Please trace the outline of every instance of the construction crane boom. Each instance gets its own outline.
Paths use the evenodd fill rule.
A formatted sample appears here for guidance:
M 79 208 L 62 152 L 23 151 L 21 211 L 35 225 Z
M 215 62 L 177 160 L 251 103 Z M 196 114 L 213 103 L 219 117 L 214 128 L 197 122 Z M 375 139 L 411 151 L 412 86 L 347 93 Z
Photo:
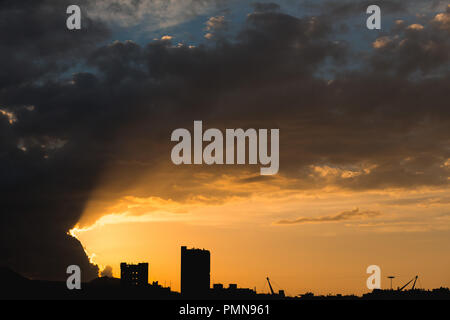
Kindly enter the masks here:
M 418 277 L 417 275 L 416 275 L 412 288 L 413 291 L 415 288 Z
M 275 295 L 274 291 L 270 282 L 270 280 L 268 276 L 267 278 L 266 278 L 269 285 L 270 290 L 272 295 Z
M 416 277 L 412 279 L 408 282 L 402 287 L 397 290 L 401 291 L 405 288 L 413 281 L 414 281 L 414 283 L 412 287 L 413 290 L 415 287 L 416 282 L 418 278 L 417 274 Z

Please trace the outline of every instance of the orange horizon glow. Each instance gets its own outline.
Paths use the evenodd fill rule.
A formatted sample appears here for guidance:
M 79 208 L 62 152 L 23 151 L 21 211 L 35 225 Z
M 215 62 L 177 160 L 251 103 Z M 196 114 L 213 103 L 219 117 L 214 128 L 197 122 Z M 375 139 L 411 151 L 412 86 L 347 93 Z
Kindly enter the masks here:
M 211 251 L 211 283 L 237 283 L 239 287 L 256 288 L 258 292 L 267 292 L 265 277 L 270 276 L 280 288 L 292 296 L 308 292 L 319 294 L 361 294 L 369 291 L 366 287 L 366 268 L 374 263 L 382 269 L 382 288 L 389 288 L 388 275 L 396 275 L 396 286 L 418 274 L 420 280 L 418 285 L 429 289 L 442 286 L 450 287 L 450 277 L 447 271 L 450 267 L 449 246 L 450 217 L 448 211 L 450 204 L 445 202 L 447 192 L 445 188 L 422 188 L 410 190 L 393 189 L 389 190 L 356 192 L 330 187 L 319 190 L 293 191 L 286 187 L 290 182 L 282 177 L 268 185 L 264 182 L 239 185 L 225 175 L 205 185 L 213 193 L 212 186 L 220 190 L 253 190 L 252 196 L 234 196 L 214 201 L 198 195 L 180 201 L 158 197 L 123 196 L 117 200 L 101 200 L 105 214 L 93 212 L 101 207 L 93 200 L 80 221 L 90 221 L 73 228 L 68 232 L 82 243 L 90 259 L 102 269 L 111 265 L 114 277 L 119 277 L 121 262 L 133 263 L 149 262 L 149 279 L 179 291 L 180 246 L 204 248 Z M 282 219 L 290 223 L 279 224 Z M 342 176 L 342 172 L 330 174 Z

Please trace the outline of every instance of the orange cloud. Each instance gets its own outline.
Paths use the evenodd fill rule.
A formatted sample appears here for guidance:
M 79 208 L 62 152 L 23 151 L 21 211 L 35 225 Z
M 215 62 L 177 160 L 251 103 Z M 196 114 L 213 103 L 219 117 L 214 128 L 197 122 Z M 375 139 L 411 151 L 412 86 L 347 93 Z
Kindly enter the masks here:
M 355 208 L 354 210 L 341 212 L 335 215 L 322 216 L 314 218 L 299 218 L 295 220 L 282 220 L 277 222 L 276 224 L 283 225 L 299 224 L 314 223 L 321 223 L 338 222 L 347 220 L 367 218 L 372 218 L 381 215 L 381 213 L 376 211 L 360 211 L 359 208 Z

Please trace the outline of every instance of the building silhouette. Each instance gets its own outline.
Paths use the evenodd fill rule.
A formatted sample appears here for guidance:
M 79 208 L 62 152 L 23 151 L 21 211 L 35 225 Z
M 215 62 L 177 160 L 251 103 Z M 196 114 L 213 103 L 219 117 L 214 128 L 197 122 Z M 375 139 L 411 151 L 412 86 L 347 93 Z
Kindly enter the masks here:
M 133 300 L 137 299 L 158 300 L 201 299 L 220 300 L 253 300 L 257 301 L 274 300 L 288 300 L 293 302 L 307 300 L 450 300 L 450 289 L 442 287 L 430 290 L 414 288 L 408 290 L 376 289 L 361 296 L 351 295 L 315 295 L 311 292 L 294 296 L 286 296 L 283 291 L 267 293 L 258 293 L 256 289 L 240 288 L 236 283 L 231 283 L 227 287 L 219 283 L 214 284 L 212 289 L 209 288 L 210 251 L 182 247 L 182 273 L 184 277 L 182 283 L 182 295 L 178 292 L 171 291 L 170 287 L 162 286 L 156 281 L 148 285 L 148 263 L 142 263 L 137 265 L 121 264 L 121 279 L 106 277 L 101 277 L 82 284 L 82 290 L 68 290 L 66 281 L 31 280 L 15 272 L 7 267 L 0 266 L 0 300 L 34 299 L 41 300 Z
M 130 264 L 125 263 L 121 263 L 120 267 L 121 269 L 121 277 L 120 281 L 122 286 L 133 287 L 143 287 L 148 285 L 148 263 Z
M 269 295 L 258 295 L 255 290 L 250 289 L 246 288 L 239 288 L 237 284 L 230 283 L 226 289 L 223 284 L 218 283 L 213 285 L 210 294 L 210 298 L 215 300 L 232 299 L 254 299 L 258 298 L 263 299 L 268 299 Z
M 210 291 L 210 253 L 208 250 L 196 249 L 189 249 L 185 246 L 181 246 L 181 293 L 183 297 L 194 298 L 203 298 L 208 296 Z

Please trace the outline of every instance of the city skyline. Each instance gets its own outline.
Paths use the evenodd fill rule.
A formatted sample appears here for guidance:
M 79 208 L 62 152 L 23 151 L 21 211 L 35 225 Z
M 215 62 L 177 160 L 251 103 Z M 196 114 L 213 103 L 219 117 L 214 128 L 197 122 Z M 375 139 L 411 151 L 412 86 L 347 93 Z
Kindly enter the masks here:
M 313 292 L 308 292 L 292 295 L 286 294 L 285 290 L 274 288 L 272 281 L 266 276 L 269 292 L 259 292 L 254 288 L 245 288 L 236 283 L 230 283 L 226 286 L 222 283 L 211 283 L 211 276 L 210 271 L 211 259 L 210 250 L 181 246 L 180 255 L 180 274 L 181 292 L 174 291 L 171 287 L 156 281 L 149 282 L 149 262 L 143 262 L 132 264 L 125 262 L 120 263 L 120 278 L 115 278 L 110 274 L 103 272 L 99 277 L 88 282 L 79 283 L 81 274 L 73 274 L 72 270 L 80 268 L 72 265 L 67 272 L 72 275 L 65 281 L 52 281 L 28 279 L 8 268 L 0 267 L 0 281 L 2 285 L 0 291 L 0 297 L 8 299 L 24 298 L 29 299 L 82 299 L 120 299 L 185 300 L 272 300 L 288 300 L 292 301 L 299 300 L 400 300 L 434 299 L 445 300 L 450 299 L 450 289 L 441 287 L 428 290 L 420 287 L 418 283 L 419 276 L 417 275 L 406 283 L 394 288 L 392 280 L 397 277 L 389 276 L 392 288 L 386 289 L 376 286 L 363 294 L 317 294 Z M 378 266 L 372 266 L 366 271 L 376 278 L 380 276 L 380 270 Z M 375 273 L 371 273 L 372 268 L 379 269 Z
M 321 291 L 314 288 L 306 288 L 302 291 L 298 292 L 292 291 L 288 285 L 289 290 L 286 295 L 293 297 L 310 294 L 323 295 L 353 295 L 360 296 L 371 292 L 374 290 L 367 287 L 367 280 L 373 273 L 367 271 L 368 264 L 358 275 L 342 278 L 343 283 L 350 281 L 358 281 L 360 286 L 359 290 L 353 291 L 344 286 L 340 289 L 334 291 L 327 289 Z M 387 273 L 381 269 L 380 279 L 381 281 L 380 289 L 385 290 L 393 289 L 397 290 L 403 286 L 407 287 L 414 280 L 414 288 L 422 290 L 430 290 L 445 287 L 445 284 L 435 284 L 431 286 L 424 286 L 422 276 L 420 274 L 401 275 L 394 272 Z M 211 269 L 210 282 L 209 289 L 215 288 L 219 285 L 223 288 L 230 288 L 237 285 L 237 287 L 255 291 L 258 294 L 270 294 L 271 289 L 267 281 L 269 274 L 258 282 L 259 286 L 255 285 L 251 286 L 248 281 L 244 281 L 247 285 L 242 285 L 234 279 L 227 278 L 222 281 L 218 281 Z M 169 280 L 160 278 L 153 272 L 148 271 L 148 284 L 155 283 L 169 288 L 175 292 L 182 292 L 181 286 L 182 262 L 182 258 L 174 260 L 179 262 L 175 269 L 178 273 L 178 278 Z M 143 261 L 149 261 L 145 259 L 123 262 L 122 259 L 120 265 L 128 265 L 137 267 L 144 264 L 149 271 L 153 264 Z M 121 272 L 110 266 L 105 268 L 111 268 L 112 272 L 107 274 L 100 272 L 99 277 L 107 276 L 122 279 Z M 285 288 L 279 279 L 272 279 L 275 283 L 274 288 L 277 292 L 281 290 L 285 292 Z M 190 248 L 182 244 L 181 250 L 188 248 L 188 251 L 205 251 L 209 253 L 210 251 L 203 248 Z M 158 257 L 147 257 L 158 266 Z M 247 273 L 252 273 L 250 269 Z

